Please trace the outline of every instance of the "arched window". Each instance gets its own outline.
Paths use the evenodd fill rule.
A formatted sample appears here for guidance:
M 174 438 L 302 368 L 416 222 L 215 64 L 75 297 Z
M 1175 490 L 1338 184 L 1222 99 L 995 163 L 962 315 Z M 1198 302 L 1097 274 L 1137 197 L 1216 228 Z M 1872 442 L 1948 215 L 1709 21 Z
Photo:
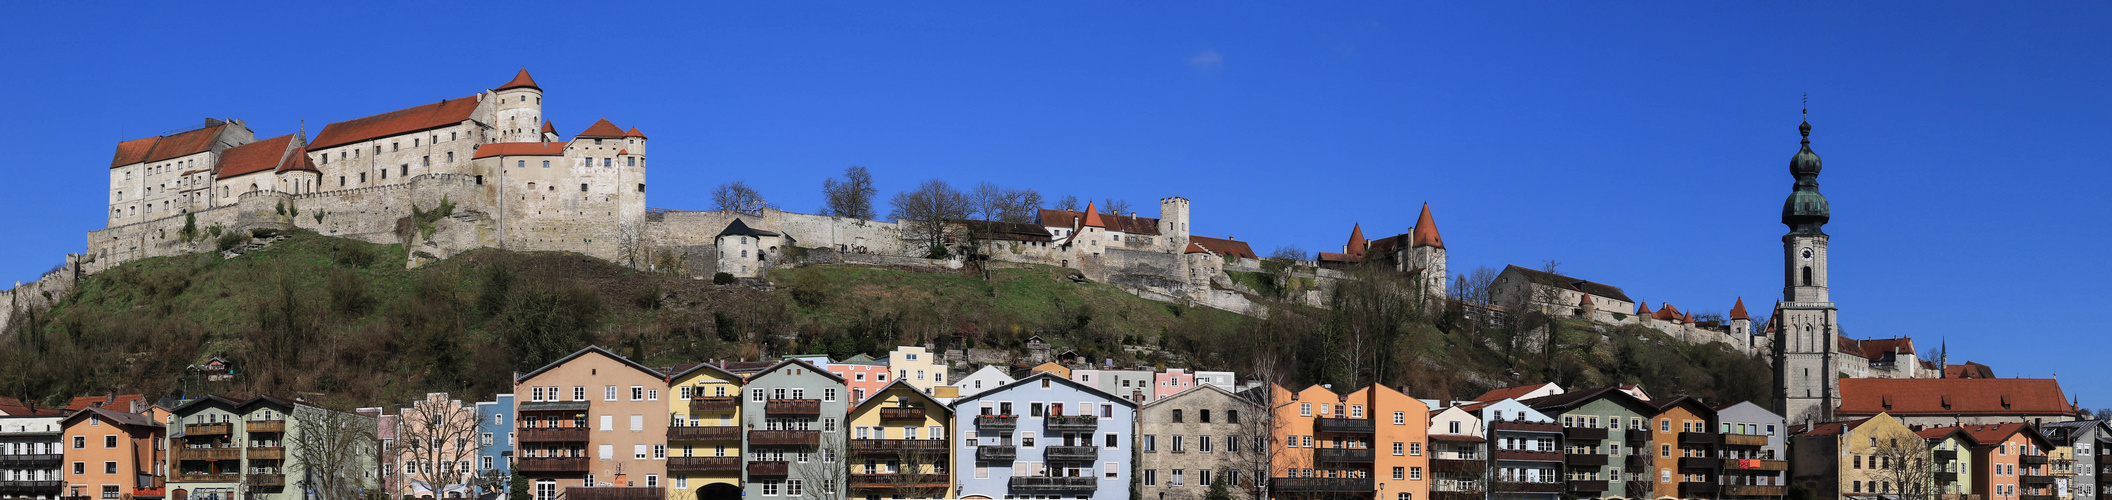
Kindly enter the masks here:
M 1812 286 L 1812 270 L 1810 266 L 1804 266 L 1802 269 L 1802 282 L 1803 286 Z

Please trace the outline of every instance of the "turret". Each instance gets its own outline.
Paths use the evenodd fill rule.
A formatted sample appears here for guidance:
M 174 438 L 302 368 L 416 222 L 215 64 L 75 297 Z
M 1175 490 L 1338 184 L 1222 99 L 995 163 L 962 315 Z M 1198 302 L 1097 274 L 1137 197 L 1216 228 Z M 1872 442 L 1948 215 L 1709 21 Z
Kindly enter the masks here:
M 542 102 L 543 92 L 533 80 L 525 69 L 521 69 L 512 80 L 493 90 L 493 98 L 497 99 L 494 127 L 498 128 L 496 142 L 533 142 L 543 140 Z
M 1435 224 L 1427 201 L 1422 207 L 1420 214 L 1411 235 L 1408 264 L 1413 269 L 1402 269 L 1402 271 L 1412 271 L 1420 269 L 1427 297 L 1444 297 L 1448 278 L 1446 249 Z
M 1164 248 L 1178 252 L 1184 252 L 1189 242 L 1190 201 L 1182 197 L 1174 196 L 1161 199 L 1161 206 L 1159 226 L 1159 231 L 1164 241 Z
M 1728 316 L 1729 324 L 1729 334 L 1734 341 L 1744 341 L 1749 351 L 1753 347 L 1752 338 L 1751 319 L 1740 297 L 1735 302 Z

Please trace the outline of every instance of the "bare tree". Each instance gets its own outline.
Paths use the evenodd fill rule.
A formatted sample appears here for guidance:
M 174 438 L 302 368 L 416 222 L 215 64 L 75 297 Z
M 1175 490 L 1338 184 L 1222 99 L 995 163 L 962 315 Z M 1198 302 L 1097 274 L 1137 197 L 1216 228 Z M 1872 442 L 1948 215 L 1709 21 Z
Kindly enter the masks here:
M 1252 381 L 1261 383 L 1260 387 L 1240 392 L 1241 399 L 1252 405 L 1239 409 L 1237 435 L 1225 438 L 1240 440 L 1241 451 L 1230 460 L 1231 466 L 1227 468 L 1236 472 L 1249 483 L 1228 485 L 1232 488 L 1251 487 L 1252 498 L 1263 499 L 1268 498 L 1268 482 L 1274 472 L 1273 456 L 1282 444 L 1276 441 L 1278 435 L 1286 435 L 1288 430 L 1274 414 L 1285 402 L 1278 402 L 1276 392 L 1283 377 L 1273 353 L 1257 353 L 1252 362 Z
M 1932 453 L 1925 439 L 1911 432 L 1896 429 L 1875 437 L 1877 445 L 1868 459 L 1874 461 L 1876 472 L 1871 475 L 1891 484 L 1883 485 L 1881 492 L 1893 493 L 1903 500 L 1931 500 L 1936 494 L 1929 488 L 1933 483 Z
M 1279 246 L 1270 254 L 1269 258 L 1290 261 L 1305 261 L 1310 260 L 1309 253 L 1294 244 Z
M 890 216 L 902 224 L 909 239 L 916 241 L 931 249 L 941 248 L 946 242 L 946 237 L 954 221 L 966 218 L 970 210 L 968 197 L 942 180 L 934 179 L 922 183 L 916 190 L 897 193 L 891 201 L 893 209 Z
M 618 224 L 616 238 L 618 250 L 618 258 L 622 260 L 624 265 L 637 268 L 642 257 L 648 256 L 649 252 L 646 248 L 642 224 L 631 222 L 623 222 Z
M 1450 291 L 1455 300 L 1477 303 L 1483 305 L 1489 305 L 1495 303 L 1493 285 L 1499 273 L 1493 269 L 1485 266 L 1476 268 L 1469 272 L 1457 276 Z
M 1039 210 L 1043 202 L 1042 196 L 1037 191 L 1030 189 L 1008 189 L 1004 192 L 1001 205 L 994 215 L 993 220 L 1012 223 L 1036 223 L 1039 218 Z
M 1005 202 L 1005 189 L 993 183 L 985 181 L 977 184 L 966 193 L 969 204 L 969 218 L 980 220 L 996 220 L 998 212 L 1002 209 Z
M 463 406 L 460 401 L 448 399 L 446 393 L 432 393 L 399 413 L 399 435 L 395 452 L 403 463 L 418 464 L 411 478 L 425 482 L 437 497 L 443 497 L 445 488 L 456 485 L 474 486 L 479 476 L 473 460 L 478 456 L 478 417 L 473 408 Z
M 1074 195 L 1066 195 L 1061 198 L 1057 199 L 1055 203 L 1054 208 L 1062 210 L 1075 212 L 1082 210 L 1082 202 Z
M 1131 206 L 1126 200 L 1111 198 L 1107 198 L 1102 201 L 1100 209 L 1103 213 L 1111 215 L 1119 215 L 1129 213 Z
M 877 192 L 873 186 L 871 176 L 864 166 L 850 166 L 845 169 L 843 180 L 832 178 L 824 181 L 823 190 L 825 205 L 822 211 L 823 215 L 870 220 L 876 216 L 873 206 L 873 199 Z
M 842 500 L 848 487 L 849 473 L 846 456 L 848 432 L 822 433 L 824 437 L 816 447 L 800 449 L 800 455 L 812 454 L 805 459 L 791 464 L 796 477 L 791 478 L 800 482 L 800 492 L 786 490 L 785 495 L 796 495 L 802 500 Z
M 305 487 L 314 491 L 316 500 L 358 500 L 360 491 L 374 488 L 373 478 L 377 467 L 377 423 L 375 419 L 359 415 L 304 405 L 296 406 L 292 416 L 299 427 L 288 433 L 287 443 L 303 474 L 300 480 Z
M 743 181 L 734 181 L 729 183 L 722 184 L 713 191 L 714 206 L 716 210 L 734 212 L 755 215 L 759 215 L 762 209 L 772 207 L 757 190 L 749 186 Z

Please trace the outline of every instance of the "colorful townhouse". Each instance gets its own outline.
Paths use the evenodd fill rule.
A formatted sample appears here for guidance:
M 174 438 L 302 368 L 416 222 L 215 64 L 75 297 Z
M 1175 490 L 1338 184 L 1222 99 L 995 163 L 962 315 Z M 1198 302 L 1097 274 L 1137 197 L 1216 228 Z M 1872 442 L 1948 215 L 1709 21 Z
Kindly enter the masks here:
M 478 426 L 477 432 L 479 448 L 477 467 L 481 476 L 487 479 L 484 493 L 498 492 L 504 494 L 510 493 L 511 482 L 505 480 L 512 474 L 510 465 L 514 452 L 515 436 L 513 430 L 513 420 L 515 403 L 513 394 L 497 394 L 492 401 L 476 402 L 475 409 Z
M 1552 416 L 1536 408 L 1531 411 L 1492 411 L 1486 423 L 1491 444 L 1490 498 L 1518 500 L 1542 500 L 1558 498 L 1567 487 L 1561 475 L 1565 459 L 1561 452 L 1565 433 Z
M 1429 441 L 1427 451 L 1430 455 L 1430 499 L 1435 500 L 1481 500 L 1487 498 L 1487 441 L 1484 422 L 1478 413 L 1461 405 L 1430 412 Z
M 792 355 L 783 358 L 799 360 L 843 379 L 850 392 L 850 404 L 855 405 L 887 385 L 891 377 L 891 371 L 886 361 L 876 359 L 861 353 L 837 362 L 826 355 Z
M 923 347 L 917 346 L 900 346 L 889 353 L 886 366 L 894 371 L 897 380 L 908 382 L 917 389 L 925 391 L 929 394 L 933 387 L 948 385 L 948 366 L 939 360 L 936 354 Z
M 395 440 L 391 450 L 396 465 L 388 468 L 384 474 L 397 476 L 388 489 L 397 497 L 465 498 L 478 496 L 479 463 L 483 436 L 479 434 L 483 423 L 474 405 L 450 398 L 447 393 L 430 393 L 394 414 Z
M 600 488 L 660 488 L 665 469 L 668 404 L 660 399 L 668 386 L 661 372 L 595 346 L 590 346 L 530 372 L 514 376 L 514 394 L 529 394 L 529 399 L 517 403 L 515 473 L 525 477 L 535 500 L 550 500 L 562 495 L 573 499 L 600 494 L 589 490 Z
M 1153 399 L 1157 392 L 1155 386 L 1157 374 L 1149 370 L 1079 369 L 1070 371 L 1067 378 L 1085 385 L 1093 387 L 1105 393 L 1126 399 L 1140 405 Z
M 53 499 L 62 496 L 67 486 L 63 472 L 66 465 L 62 443 L 62 417 L 41 415 L 0 415 L 0 498 L 34 498 Z
M 1577 498 L 1655 498 L 1656 482 L 1652 444 L 1658 441 L 1648 425 L 1658 412 L 1657 408 L 1616 387 L 1608 387 L 1595 390 L 1564 392 L 1548 383 L 1538 386 L 1526 386 L 1534 393 L 1552 394 L 1525 401 L 1545 418 L 1560 421 L 1563 475 L 1568 493 Z M 1522 433 L 1514 433 L 1513 441 L 1532 436 Z M 1518 462 L 1512 467 L 1531 467 L 1531 462 Z
M 304 403 L 265 396 L 240 401 L 208 395 L 174 407 L 167 429 L 169 461 L 167 487 L 170 499 L 298 500 L 305 497 L 307 490 L 339 490 L 339 495 L 378 487 L 379 448 L 370 436 L 378 435 L 378 423 L 371 417 L 333 411 Z M 315 449 L 316 462 L 306 463 L 300 449 L 304 442 Z
M 1043 372 L 970 396 L 965 396 L 952 402 L 954 428 L 962 435 L 952 453 L 959 498 L 979 500 L 1081 498 L 1088 500 L 1125 500 L 1130 498 L 1130 474 L 1136 404 L 1057 374 Z
M 1923 439 L 1899 420 L 1881 413 L 1867 418 L 1802 426 L 1790 435 L 1790 483 L 1812 489 L 1817 498 L 1852 498 L 1875 499 L 1885 494 L 1898 495 L 1898 486 L 1883 466 L 1891 465 L 1879 457 L 1881 448 L 1907 442 L 1924 443 Z
M 1165 398 L 1194 387 L 1196 384 L 1194 375 L 1186 370 L 1178 368 L 1169 368 L 1162 372 L 1153 373 L 1153 387 L 1150 400 L 1154 401 Z
M 63 458 L 71 470 L 67 478 L 66 497 L 125 498 L 139 499 L 165 497 L 165 426 L 147 415 L 92 405 L 83 407 L 60 422 L 67 446 Z
M 1238 391 L 1236 373 L 1228 371 L 1197 371 L 1194 373 L 1195 383 L 1202 385 L 1212 385 L 1230 391 Z
M 1657 473 L 1653 496 L 1657 498 L 1669 497 L 1687 499 L 1715 498 L 1720 495 L 1721 462 L 1717 455 L 1717 446 L 1722 438 L 1715 426 L 1716 415 L 1712 408 L 1691 397 L 1676 396 L 1649 401 L 1651 405 L 1658 408 L 1651 431 L 1656 453 L 1654 467 Z
M 1720 442 L 1722 498 L 1779 498 L 1786 495 L 1786 472 L 1788 468 L 1786 450 L 1786 423 L 1784 417 L 1751 402 L 1715 406 Z
M 1006 385 L 1016 381 L 1006 370 L 997 365 L 986 365 L 960 379 L 954 384 L 960 397 L 972 396 L 987 390 Z M 1091 382 L 1085 385 L 1093 386 Z
M 952 410 L 907 379 L 898 378 L 896 382 L 882 389 L 850 411 L 847 421 L 850 428 L 848 475 L 849 498 L 871 500 L 886 498 L 954 498 L 951 456 Z
M 742 495 L 742 393 L 743 377 L 712 364 L 697 364 L 678 371 L 670 377 L 671 388 L 675 393 L 667 409 L 671 417 L 666 437 L 670 455 L 667 465 L 671 483 L 668 499 L 718 500 L 737 499 Z
M 1203 500 L 1218 481 L 1233 492 L 1252 492 L 1254 474 L 1267 472 L 1268 429 L 1262 406 L 1246 398 L 1214 385 L 1208 385 L 1145 404 L 1138 411 L 1137 435 L 1139 441 L 1138 468 L 1148 479 L 1140 484 L 1143 499 Z
M 1297 392 L 1271 387 L 1277 451 L 1273 459 L 1276 477 L 1271 480 L 1271 496 L 1278 498 L 1315 495 L 1381 499 L 1409 499 L 1426 496 L 1429 490 L 1429 460 L 1422 447 L 1428 442 L 1429 404 L 1384 386 L 1374 386 L 1343 395 L 1316 385 Z
M 1932 470 L 1927 490 L 1937 498 L 1945 500 L 1966 500 L 1972 497 L 1974 479 L 1972 451 L 1978 444 L 1971 435 L 1958 426 L 1923 429 L 1915 432 L 1929 445 Z
M 2103 420 L 2083 420 L 2079 421 L 2037 424 L 2039 432 L 2056 445 L 2057 452 L 2053 462 L 2057 476 L 2065 468 L 2071 477 L 2066 488 L 2073 500 L 2100 500 L 2099 496 L 2108 496 L 2104 490 L 2108 480 L 2112 480 L 2112 469 L 2107 469 L 2100 442 L 2112 441 L 2112 426 Z M 2066 450 L 2069 462 L 2064 466 L 2059 450 Z
M 2025 423 L 2007 423 L 2003 424 L 1978 424 L 1961 426 L 1978 444 L 1973 451 L 1972 457 L 1975 474 L 1973 481 L 1974 493 L 1987 500 L 2054 500 L 2056 496 L 2054 480 L 2049 471 L 2049 452 L 2053 445 L 2030 425 Z
M 842 378 L 802 361 L 786 360 L 747 378 L 743 385 L 748 397 L 742 399 L 739 422 L 746 433 L 742 456 L 747 457 L 742 483 L 745 498 L 756 500 L 779 498 L 809 499 L 822 498 L 843 499 L 846 492 L 843 482 L 846 454 L 844 420 L 848 413 L 848 391 Z

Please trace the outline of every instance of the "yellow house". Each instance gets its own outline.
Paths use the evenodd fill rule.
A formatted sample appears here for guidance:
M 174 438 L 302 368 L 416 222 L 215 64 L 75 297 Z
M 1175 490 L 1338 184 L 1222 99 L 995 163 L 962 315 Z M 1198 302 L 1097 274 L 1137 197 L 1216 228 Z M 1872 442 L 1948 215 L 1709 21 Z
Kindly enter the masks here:
M 851 410 L 848 420 L 851 432 L 848 482 L 850 499 L 908 498 L 955 498 L 954 483 L 949 472 L 950 408 L 923 392 L 910 381 L 898 379 Z
M 938 361 L 935 354 L 923 347 L 911 346 L 900 346 L 889 353 L 888 366 L 890 370 L 895 371 L 895 380 L 908 382 L 913 386 L 928 393 L 932 387 L 948 385 L 946 365 Z
M 667 434 L 669 453 L 667 465 L 670 481 L 669 500 L 708 500 L 737 499 L 741 497 L 741 422 L 739 396 L 744 380 L 741 376 L 707 363 L 698 365 L 671 377 L 671 387 L 676 397 L 670 399 L 670 424 Z
M 1887 472 L 1896 453 L 1882 452 L 1885 448 L 1909 446 L 1926 449 L 1926 441 L 1899 420 L 1884 412 L 1869 418 L 1815 425 L 1791 436 L 1793 455 L 1791 463 L 1791 482 L 1813 488 L 1818 498 L 1873 499 L 1902 496 L 1902 489 L 1908 497 L 1922 495 L 1928 485 L 1896 485 L 1897 478 Z

